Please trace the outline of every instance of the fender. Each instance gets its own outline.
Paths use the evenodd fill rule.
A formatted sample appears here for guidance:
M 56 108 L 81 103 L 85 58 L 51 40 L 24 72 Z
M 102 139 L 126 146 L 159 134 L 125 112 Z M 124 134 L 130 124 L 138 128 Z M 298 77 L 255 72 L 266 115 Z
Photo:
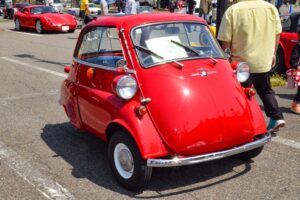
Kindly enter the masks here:
M 131 104 L 130 106 L 125 106 L 125 108 L 121 110 L 119 114 L 119 118 L 117 118 L 111 121 L 106 128 L 106 135 L 108 135 L 109 127 L 115 123 L 125 128 L 128 132 L 133 138 L 138 146 L 142 156 L 145 159 L 159 157 L 169 155 L 170 153 L 166 146 L 164 144 L 153 124 L 153 123 L 148 113 L 141 117 L 137 115 L 134 109 L 136 107 Z M 138 105 L 140 103 L 135 103 Z
M 253 98 L 248 99 L 249 108 L 250 108 L 252 115 L 252 119 L 254 126 L 254 136 L 259 135 L 265 133 L 267 133 L 267 130 L 265 120 L 263 114 L 263 113 L 256 100 L 255 97 L 251 97 Z
M 76 77 L 77 66 L 73 66 L 70 71 L 68 75 L 68 78 L 63 81 L 61 85 L 61 92 L 59 102 L 60 105 L 63 105 L 65 112 L 73 126 L 74 126 L 79 129 L 82 129 L 82 123 L 78 107 L 78 101 L 76 95 L 76 85 L 75 81 Z

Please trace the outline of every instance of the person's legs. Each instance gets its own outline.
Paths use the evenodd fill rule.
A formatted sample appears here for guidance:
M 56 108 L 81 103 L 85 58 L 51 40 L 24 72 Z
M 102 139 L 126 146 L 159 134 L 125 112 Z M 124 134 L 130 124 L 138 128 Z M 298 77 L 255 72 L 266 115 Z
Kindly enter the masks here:
M 6 11 L 8 12 L 8 17 L 9 19 L 13 19 L 13 10 L 14 9 L 10 8 Z
M 269 73 L 254 73 L 256 74 L 252 74 L 254 86 L 264 105 L 264 110 L 265 108 L 266 115 L 272 119 L 276 120 L 283 119 L 283 116 L 279 108 L 277 101 L 275 97 L 275 92 L 272 90 L 270 82 L 270 77 Z
M 300 87 L 298 86 L 297 92 L 294 98 L 294 102 L 298 103 L 299 105 L 300 103 Z
M 263 103 L 265 112 L 268 117 L 270 117 L 270 121 L 268 125 L 268 130 L 271 132 L 275 132 L 277 131 L 285 125 L 285 122 L 282 113 L 279 108 L 278 103 L 275 97 L 275 92 L 272 90 L 270 82 L 270 75 L 267 71 L 267 73 L 259 73 L 251 74 L 254 86 L 257 92 Z
M 291 106 L 291 111 L 297 114 L 300 114 L 300 87 L 298 86 L 297 92 L 294 98 L 294 100 Z

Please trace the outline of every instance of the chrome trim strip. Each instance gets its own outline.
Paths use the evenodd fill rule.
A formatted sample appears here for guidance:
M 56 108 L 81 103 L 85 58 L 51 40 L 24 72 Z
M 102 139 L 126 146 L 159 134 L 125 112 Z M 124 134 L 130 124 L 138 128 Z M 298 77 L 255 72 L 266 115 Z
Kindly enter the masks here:
M 231 149 L 217 152 L 200 155 L 191 157 L 187 157 L 183 158 L 175 157 L 171 159 L 147 159 L 147 166 L 150 167 L 174 167 L 178 166 L 189 165 L 205 162 L 224 158 L 230 156 L 231 156 L 244 152 L 263 146 L 271 140 L 271 135 L 269 132 L 262 138 L 254 141 L 238 147 L 235 147 Z
M 117 72 L 116 68 L 109 67 L 101 65 L 91 63 L 87 62 L 84 61 L 77 58 L 73 58 L 73 62 L 74 61 L 80 64 L 91 67 L 96 68 L 102 69 L 110 71 L 114 71 Z M 136 71 L 132 69 L 128 69 L 127 72 L 131 74 L 136 74 Z

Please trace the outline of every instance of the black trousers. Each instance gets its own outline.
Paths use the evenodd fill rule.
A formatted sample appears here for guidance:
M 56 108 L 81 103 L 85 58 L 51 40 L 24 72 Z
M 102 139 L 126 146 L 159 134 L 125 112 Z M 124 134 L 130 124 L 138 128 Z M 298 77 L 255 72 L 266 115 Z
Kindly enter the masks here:
M 298 86 L 297 92 L 294 98 L 294 101 L 298 104 L 300 104 L 300 87 Z
M 279 108 L 278 103 L 275 97 L 275 92 L 272 90 L 270 82 L 270 75 L 267 71 L 267 73 L 252 73 L 249 78 L 248 81 L 242 86 L 249 87 L 253 84 L 256 91 L 263 103 L 266 115 L 272 119 L 276 120 L 283 119 L 283 117 L 282 113 Z

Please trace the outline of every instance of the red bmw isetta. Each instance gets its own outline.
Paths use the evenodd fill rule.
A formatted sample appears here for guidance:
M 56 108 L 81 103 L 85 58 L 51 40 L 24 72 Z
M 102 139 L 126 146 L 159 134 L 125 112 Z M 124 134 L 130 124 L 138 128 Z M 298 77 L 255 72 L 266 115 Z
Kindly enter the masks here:
M 249 76 L 249 66 L 245 63 L 238 63 L 230 64 L 226 56 L 212 35 L 205 21 L 195 16 L 165 13 L 144 14 L 121 16 L 105 16 L 94 20 L 83 29 L 79 37 L 74 53 L 73 64 L 64 70 L 70 75 L 62 84 L 60 102 L 63 106 L 72 124 L 77 128 L 87 130 L 99 137 L 108 143 L 108 159 L 114 175 L 119 183 L 128 189 L 135 190 L 139 189 L 151 178 L 152 167 L 170 167 L 195 164 L 238 154 L 245 159 L 250 159 L 258 155 L 271 137 L 267 131 L 263 115 L 251 89 L 242 87 L 241 83 L 246 81 Z

